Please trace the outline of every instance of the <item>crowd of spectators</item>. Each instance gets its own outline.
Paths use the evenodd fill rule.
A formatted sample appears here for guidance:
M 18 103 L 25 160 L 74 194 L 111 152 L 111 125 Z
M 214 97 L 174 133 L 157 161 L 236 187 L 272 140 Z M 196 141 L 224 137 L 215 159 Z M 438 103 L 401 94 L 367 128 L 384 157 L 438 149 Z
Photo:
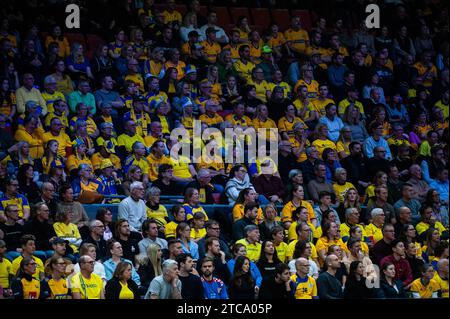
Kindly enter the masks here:
M 313 25 L 307 31 L 299 15 L 292 15 L 286 31 L 274 20 L 251 24 L 247 16 L 235 17 L 235 26 L 222 25 L 214 2 L 202 16 L 199 0 L 191 0 L 181 15 L 174 0 L 155 7 L 154 0 L 138 1 L 80 1 L 83 27 L 77 37 L 67 37 L 56 13 L 61 1 L 24 1 L 19 5 L 6 0 L 0 11 L 0 298 L 31 299 L 225 299 L 448 298 L 449 160 L 449 72 L 448 5 L 443 1 L 376 1 L 384 8 L 381 29 L 367 29 L 361 2 L 337 1 L 320 10 L 314 5 Z M 200 143 L 209 151 L 202 157 L 186 156 L 181 145 L 191 149 L 196 120 L 201 122 L 201 129 L 276 129 L 277 134 L 266 134 L 267 141 L 278 143 L 277 161 L 266 154 L 255 159 L 250 156 L 251 136 L 235 134 L 236 147 L 230 150 L 211 136 Z M 297 1 L 267 1 L 267 6 L 298 5 Z M 170 135 L 175 128 L 184 128 L 189 134 L 181 139 Z M 93 216 L 87 213 L 90 204 L 106 204 Z M 265 1 L 247 1 L 251 11 Z M 95 49 L 86 39 L 97 38 Z M 231 152 L 232 163 L 224 161 Z

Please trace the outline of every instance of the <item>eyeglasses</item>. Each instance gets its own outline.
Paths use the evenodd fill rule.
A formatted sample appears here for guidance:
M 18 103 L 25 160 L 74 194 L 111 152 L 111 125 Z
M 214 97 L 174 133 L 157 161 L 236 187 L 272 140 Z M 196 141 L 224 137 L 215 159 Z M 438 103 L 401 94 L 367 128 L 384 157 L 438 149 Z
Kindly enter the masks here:
M 88 262 L 82 262 L 80 263 L 93 265 L 95 264 L 95 261 L 90 261 Z
M 219 227 L 216 227 L 212 228 L 209 229 L 213 230 L 218 231 L 221 229 Z
M 106 227 L 103 225 L 95 225 L 94 227 L 102 228 Z

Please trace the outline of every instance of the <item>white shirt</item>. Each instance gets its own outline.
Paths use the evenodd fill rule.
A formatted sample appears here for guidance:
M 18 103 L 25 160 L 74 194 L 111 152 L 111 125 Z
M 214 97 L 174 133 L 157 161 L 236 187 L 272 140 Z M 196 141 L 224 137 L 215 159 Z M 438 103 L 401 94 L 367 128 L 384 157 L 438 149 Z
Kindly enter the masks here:
M 123 200 L 119 205 L 118 210 L 118 219 L 124 219 L 128 221 L 130 228 L 130 230 L 136 232 L 140 232 L 142 224 L 147 218 L 146 213 L 146 206 L 143 200 L 136 201 L 129 196 Z

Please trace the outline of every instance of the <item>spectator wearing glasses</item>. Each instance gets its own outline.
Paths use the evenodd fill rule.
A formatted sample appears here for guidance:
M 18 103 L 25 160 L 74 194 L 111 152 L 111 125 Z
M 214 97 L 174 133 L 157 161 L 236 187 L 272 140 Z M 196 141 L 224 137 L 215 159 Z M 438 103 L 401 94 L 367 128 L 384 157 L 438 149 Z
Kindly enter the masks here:
M 385 257 L 391 254 L 392 250 L 391 245 L 395 238 L 395 230 L 393 225 L 386 223 L 383 227 L 382 232 L 383 238 L 376 243 L 370 250 L 370 257 L 374 264 L 380 265 L 380 261 Z
M 197 244 L 198 244 L 199 248 L 199 254 L 200 258 L 204 257 L 206 253 L 205 248 L 205 243 L 208 238 L 213 237 L 217 238 L 219 242 L 220 246 L 220 250 L 224 252 L 226 260 L 230 260 L 232 257 L 230 250 L 226 241 L 221 238 L 221 231 L 220 224 L 215 220 L 210 219 L 210 220 L 205 223 L 206 234 L 204 238 L 200 239 Z
M 22 225 L 29 219 L 30 215 L 30 207 L 28 201 L 26 197 L 18 193 L 19 185 L 19 181 L 14 177 L 12 177 L 6 181 L 6 191 L 2 197 L 0 197 L 0 220 L 4 218 L 5 210 L 8 205 L 15 205 L 18 209 L 18 213 L 19 223 Z
M 99 220 L 94 220 L 89 223 L 89 234 L 87 238 L 83 240 L 82 244 L 89 243 L 95 245 L 96 251 L 96 255 L 98 259 L 103 260 L 105 259 L 108 253 L 107 252 L 106 242 L 103 236 L 105 229 L 103 222 Z
M 90 255 L 84 255 L 80 257 L 79 263 L 80 267 L 80 272 L 74 275 L 71 280 L 72 298 L 75 299 L 105 299 L 104 290 L 104 285 L 101 277 L 94 273 L 94 269 L 96 262 Z
M 46 299 L 48 296 L 48 291 L 44 291 L 44 287 L 39 280 L 33 277 L 33 275 L 36 270 L 37 263 L 33 258 L 29 257 L 24 257 L 20 263 L 20 270 L 17 276 L 13 280 L 11 284 L 11 288 L 13 295 L 14 299 Z
M 238 164 L 231 169 L 230 174 L 230 179 L 227 183 L 225 187 L 225 194 L 227 195 L 228 199 L 230 205 L 234 205 L 238 197 L 241 190 L 248 188 L 254 189 L 249 177 L 248 172 L 244 165 Z
M 118 208 L 118 218 L 127 220 L 129 222 L 131 231 L 138 232 L 141 228 L 143 223 L 146 218 L 146 206 L 143 200 L 145 194 L 145 190 L 142 182 L 133 182 L 130 186 L 130 196 L 121 201 Z

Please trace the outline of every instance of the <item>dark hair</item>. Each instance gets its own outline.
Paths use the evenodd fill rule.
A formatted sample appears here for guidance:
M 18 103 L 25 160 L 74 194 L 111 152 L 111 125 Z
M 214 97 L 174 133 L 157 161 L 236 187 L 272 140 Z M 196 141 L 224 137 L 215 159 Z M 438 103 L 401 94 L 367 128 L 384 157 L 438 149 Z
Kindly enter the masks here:
M 355 238 L 350 237 L 347 242 L 347 246 L 349 249 L 353 248 L 353 246 L 357 243 L 362 241 Z
M 209 256 L 206 256 L 202 258 L 199 263 L 199 264 L 201 268 L 203 264 L 207 262 L 211 262 L 213 265 L 214 267 L 214 260 L 213 258 Z
M 247 211 L 252 210 L 255 208 L 259 208 L 259 204 L 255 202 L 251 202 L 247 204 L 244 207 L 244 215 L 245 215 Z
M 173 239 L 169 239 L 168 242 L 168 248 L 169 250 L 171 246 L 177 243 L 181 243 L 182 242 L 178 239 L 172 238 Z
M 21 164 L 18 170 L 17 179 L 20 185 L 21 184 L 22 186 L 26 186 L 26 172 L 30 167 L 33 168 L 33 165 L 32 165 L 28 163 Z M 32 179 L 30 183 L 34 183 Z
M 306 245 L 309 244 L 310 244 L 310 242 L 306 240 L 300 240 L 295 244 L 295 248 L 293 254 L 293 259 L 295 259 L 300 258 L 306 249 Z
M 96 215 L 96 219 L 102 221 L 104 223 L 105 223 L 105 219 L 104 217 L 108 211 L 111 211 L 108 209 L 103 207 L 98 209 Z
M 247 188 L 245 188 L 240 191 L 238 196 L 235 202 L 235 206 L 237 204 L 243 204 L 245 200 L 245 196 L 246 196 L 254 189 L 249 187 Z
M 281 275 L 283 272 L 290 269 L 289 266 L 284 263 L 280 263 L 275 266 L 275 273 L 276 275 L 279 274 Z
M 435 257 L 439 257 L 441 259 L 442 254 L 446 251 L 445 250 L 449 248 L 449 244 L 445 240 L 441 240 L 437 246 L 435 247 L 434 251 L 434 255 Z
M 268 261 L 267 257 L 264 250 L 266 246 L 269 242 L 273 244 L 273 241 L 271 240 L 266 240 L 262 242 L 260 256 L 259 262 L 263 263 L 267 263 Z M 273 263 L 276 264 L 281 263 L 281 261 L 278 257 L 276 250 L 274 246 Z
M 149 226 L 153 223 L 158 225 L 157 221 L 155 219 L 151 218 L 147 219 L 142 223 L 142 224 L 141 228 L 143 237 L 146 238 L 147 236 Z
M 235 176 L 235 174 L 240 168 L 245 167 L 243 164 L 238 164 L 234 166 L 231 169 L 229 174 L 230 178 L 236 177 Z
M 176 213 L 177 215 L 179 211 L 181 208 L 185 208 L 180 204 L 175 204 L 177 205 L 173 205 L 170 211 L 171 211 L 171 213 L 175 218 Z
M 26 244 L 30 241 L 36 241 L 36 237 L 34 235 L 28 234 L 23 235 L 20 239 L 20 242 L 21 246 L 26 246 Z
M 188 253 L 183 253 L 179 254 L 176 258 L 177 259 L 175 259 L 178 264 L 179 268 L 181 265 L 181 263 L 186 263 L 187 258 L 192 258 L 192 255 Z
M 247 260 L 250 262 L 249 258 L 245 256 L 238 256 L 236 259 L 232 278 L 230 288 L 234 287 L 238 289 L 243 287 L 243 280 L 245 280 L 249 286 L 255 286 L 255 282 L 250 272 L 250 269 L 247 273 L 243 273 L 242 267 L 243 267 L 245 261 Z
M 356 271 L 358 267 L 362 262 L 358 260 L 351 262 L 349 269 L 350 267 L 349 276 L 349 280 L 356 280 Z

